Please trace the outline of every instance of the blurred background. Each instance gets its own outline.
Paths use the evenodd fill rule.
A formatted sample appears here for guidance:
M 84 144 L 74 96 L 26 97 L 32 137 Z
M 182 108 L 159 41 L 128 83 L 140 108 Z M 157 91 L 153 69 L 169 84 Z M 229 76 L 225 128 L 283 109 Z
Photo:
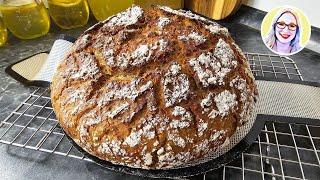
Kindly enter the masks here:
M 121 0 L 36 0 L 0 0 L 0 46 L 4 46 L 8 41 L 10 44 L 10 35 L 20 39 L 34 39 L 46 35 L 52 29 L 59 29 L 63 30 L 74 29 L 82 27 L 91 22 L 92 24 L 98 21 L 102 21 L 111 16 L 135 4 L 145 8 L 149 7 L 154 4 L 163 5 L 176 9 L 188 9 L 216 20 L 221 20 L 231 15 L 238 10 L 242 4 L 260 10 L 268 12 L 274 7 L 284 5 L 291 5 L 299 8 L 306 13 L 310 20 L 312 26 L 320 28 L 320 21 L 316 20 L 319 14 L 316 7 L 320 6 L 320 1 L 315 1 L 311 4 L 296 0 L 286 0 L 282 1 L 272 0 L 267 1 L 261 0 Z

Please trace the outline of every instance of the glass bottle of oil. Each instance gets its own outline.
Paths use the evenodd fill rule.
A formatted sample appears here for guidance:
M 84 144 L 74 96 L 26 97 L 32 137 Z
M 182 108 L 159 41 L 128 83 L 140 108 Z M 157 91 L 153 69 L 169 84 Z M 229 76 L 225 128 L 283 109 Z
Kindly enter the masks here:
M 24 39 L 30 39 L 34 38 L 39 37 L 48 33 L 50 26 L 50 18 L 46 9 L 42 1 L 40 0 L 2 0 L 0 3 L 0 10 L 3 16 L 3 20 L 6 26 L 12 33 L 14 35 L 19 38 Z
M 97 20 L 102 21 L 111 16 L 126 9 L 132 5 L 133 3 L 134 5 L 134 0 L 88 0 L 89 4 L 90 7 L 93 14 Z
M 183 6 L 184 0 L 135 0 L 135 4 L 140 6 L 144 8 L 150 7 L 152 5 L 159 5 L 166 6 L 170 7 L 174 9 L 179 9 L 183 8 Z
M 7 39 L 7 30 L 3 23 L 2 19 L 1 18 L 0 16 L 0 46 L 2 46 L 6 43 Z
M 70 29 L 80 27 L 84 25 L 88 22 L 89 14 L 89 9 L 88 4 L 86 0 L 48 0 L 49 12 L 52 18 L 56 24 L 60 27 L 64 29 Z

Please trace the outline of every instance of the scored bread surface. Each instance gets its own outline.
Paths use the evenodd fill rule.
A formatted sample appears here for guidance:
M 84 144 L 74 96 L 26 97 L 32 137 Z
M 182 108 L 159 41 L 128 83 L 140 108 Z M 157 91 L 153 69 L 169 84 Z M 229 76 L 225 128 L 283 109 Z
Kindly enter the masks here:
M 178 11 L 159 6 L 144 10 L 137 6 L 133 6 L 125 11 L 100 22 L 83 33 L 74 44 L 70 52 L 60 64 L 53 78 L 51 86 L 51 97 L 54 110 L 61 126 L 70 137 L 87 152 L 99 158 L 117 164 L 141 168 L 169 168 L 179 166 L 207 156 L 215 151 L 218 147 L 225 146 L 237 129 L 247 122 L 253 111 L 257 89 L 247 61 L 240 48 L 236 45 L 226 29 L 216 23 L 186 11 Z

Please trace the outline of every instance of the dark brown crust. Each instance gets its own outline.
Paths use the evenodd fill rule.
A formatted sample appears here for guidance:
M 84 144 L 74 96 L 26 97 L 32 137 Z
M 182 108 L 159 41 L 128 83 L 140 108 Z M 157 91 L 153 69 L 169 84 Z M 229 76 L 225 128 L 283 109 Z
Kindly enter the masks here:
M 146 10 L 136 23 L 125 27 L 121 26 L 109 27 L 104 27 L 112 18 L 96 25 L 85 32 L 79 37 L 68 56 L 60 64 L 51 84 L 51 95 L 53 107 L 62 128 L 82 147 L 91 154 L 114 163 L 143 168 L 163 168 L 177 166 L 205 156 L 224 143 L 226 139 L 234 134 L 237 127 L 241 126 L 240 117 L 244 104 L 240 99 L 242 92 L 238 89 L 230 86 L 230 82 L 238 76 L 246 81 L 249 104 L 253 106 L 253 99 L 257 92 L 253 77 L 249 69 L 247 60 L 235 45 L 233 39 L 226 33 L 213 34 L 204 26 L 209 23 L 184 17 L 154 7 L 150 10 Z M 189 64 L 190 59 L 199 57 L 202 53 L 213 52 L 219 39 L 223 39 L 231 48 L 238 65 L 230 71 L 224 79 L 224 85 L 211 85 L 205 88 L 201 83 L 196 73 Z M 152 54 L 150 60 L 142 65 L 123 68 L 109 65 L 105 55 L 105 50 L 114 49 L 114 58 L 123 53 L 132 52 L 143 44 L 156 44 L 161 38 L 169 41 L 165 51 L 155 50 Z M 190 89 L 188 97 L 167 108 L 165 103 L 163 80 L 174 60 L 181 66 L 181 74 L 185 74 L 188 78 Z M 237 104 L 234 111 L 230 111 L 225 117 L 218 116 L 213 120 L 209 118 L 207 114 L 202 112 L 201 102 L 210 92 L 216 95 L 226 90 L 236 95 Z M 142 92 L 133 100 L 124 98 L 113 100 L 104 104 L 100 101 L 103 96 L 111 92 L 113 87 L 107 85 L 114 82 L 120 89 L 128 85 L 136 78 L 141 79 L 136 85 L 137 90 L 152 81 L 152 87 Z M 178 118 L 182 118 L 173 115 L 174 106 L 181 106 L 192 115 L 192 120 L 187 128 L 176 129 L 170 128 L 169 124 L 163 125 L 167 128 L 162 132 L 160 123 L 167 119 L 168 123 Z M 153 119 L 157 117 L 161 117 L 158 123 L 154 124 L 150 131 L 154 132 L 154 136 L 149 139 L 143 136 L 135 146 L 131 147 L 123 142 L 131 133 L 147 127 L 149 122 L 144 119 Z M 207 39 L 199 45 L 192 41 L 183 42 L 178 39 L 178 35 L 186 35 L 196 31 Z M 194 152 L 195 148 L 215 134 L 218 130 L 226 132 L 215 140 L 211 141 L 198 152 Z M 91 57 L 92 69 L 90 69 L 92 74 L 82 73 L 80 77 L 74 74 L 86 68 L 83 57 Z M 129 108 L 111 118 L 106 117 L 105 113 L 127 103 Z M 186 143 L 183 148 L 169 138 L 170 133 L 191 141 Z M 167 162 L 160 163 L 157 153 L 163 146 L 165 153 L 171 154 L 174 158 L 168 158 Z M 105 153 L 101 152 L 101 145 L 107 140 L 119 145 L 112 145 L 111 152 Z M 159 17 L 166 17 L 170 19 L 170 23 L 159 30 L 157 24 Z M 199 132 L 199 123 L 207 123 L 207 128 L 200 137 Z M 100 119 L 99 123 L 89 123 L 91 119 Z M 157 110 L 149 109 L 153 104 Z M 186 152 L 190 153 L 186 158 L 177 156 L 186 156 Z M 81 134 L 81 127 L 83 131 L 88 133 Z M 216 104 L 211 107 L 217 109 Z M 107 39 L 113 37 L 112 41 Z

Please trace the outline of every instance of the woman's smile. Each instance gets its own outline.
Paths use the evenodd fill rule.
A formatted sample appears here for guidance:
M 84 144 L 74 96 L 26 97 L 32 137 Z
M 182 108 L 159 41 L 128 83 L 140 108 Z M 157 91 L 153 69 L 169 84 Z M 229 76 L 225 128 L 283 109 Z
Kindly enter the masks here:
M 282 38 L 287 39 L 292 35 L 288 34 L 282 33 L 284 34 L 280 33 L 278 34 L 280 34 Z

